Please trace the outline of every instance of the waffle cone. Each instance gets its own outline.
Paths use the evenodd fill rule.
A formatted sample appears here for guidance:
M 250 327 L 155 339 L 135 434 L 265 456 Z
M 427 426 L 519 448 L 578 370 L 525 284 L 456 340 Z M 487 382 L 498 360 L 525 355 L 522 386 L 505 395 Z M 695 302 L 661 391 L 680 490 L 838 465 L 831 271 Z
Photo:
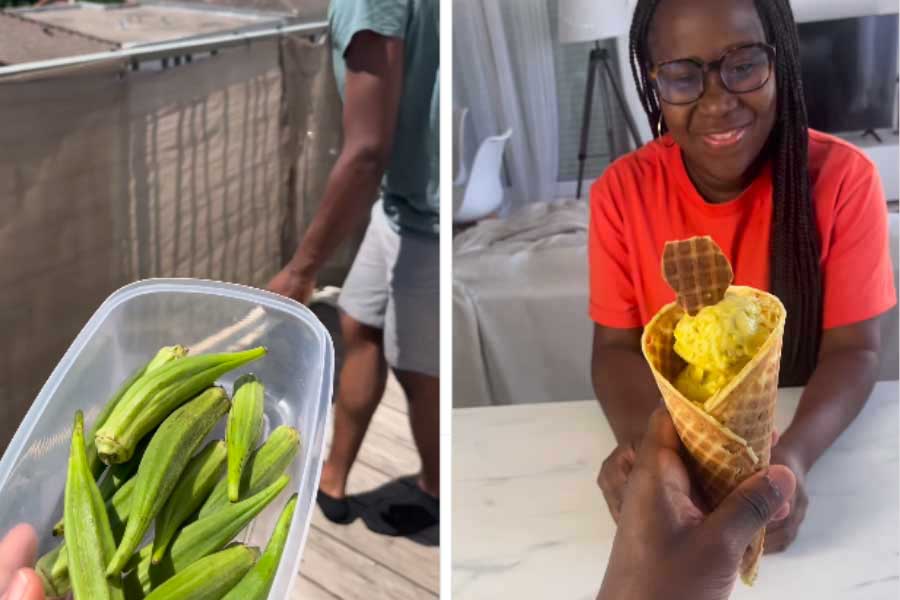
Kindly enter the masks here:
M 645 328 L 640 344 L 680 437 L 691 457 L 690 466 L 710 506 L 715 507 L 743 481 L 754 473 L 769 465 L 782 342 L 786 312 L 780 301 L 773 295 L 749 287 L 729 286 L 727 294 L 754 296 L 760 303 L 763 321 L 772 332 L 757 353 L 729 383 L 701 406 L 690 401 L 677 390 L 672 382 L 686 364 L 674 351 L 674 328 L 685 311 L 678 303 L 672 303 L 662 308 Z M 742 580 L 749 585 L 755 578 L 762 549 L 765 530 L 761 530 L 746 550 L 740 569 Z

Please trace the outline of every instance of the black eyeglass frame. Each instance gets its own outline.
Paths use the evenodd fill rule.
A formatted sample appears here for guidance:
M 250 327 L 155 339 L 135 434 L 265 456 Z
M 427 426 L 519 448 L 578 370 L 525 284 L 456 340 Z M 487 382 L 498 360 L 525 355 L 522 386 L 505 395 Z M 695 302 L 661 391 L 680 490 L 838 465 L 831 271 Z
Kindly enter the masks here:
M 743 94 L 755 91 L 766 85 L 771 78 L 775 67 L 777 54 L 775 46 L 764 42 L 755 42 L 734 47 L 727 50 L 717 59 L 709 62 L 705 62 L 692 58 L 684 58 L 653 64 L 648 71 L 648 75 L 660 99 L 667 104 L 681 106 L 691 104 L 702 98 L 706 90 L 706 76 L 709 71 L 716 69 L 723 87 L 731 94 Z M 740 91 L 734 91 L 726 83 L 722 74 L 721 65 L 730 53 L 754 47 L 762 48 L 767 52 L 769 59 L 769 72 L 764 81 L 754 88 Z M 690 62 L 701 68 L 701 89 L 697 97 L 689 101 L 679 102 L 673 102 L 664 98 L 657 79 L 659 69 L 666 64 Z

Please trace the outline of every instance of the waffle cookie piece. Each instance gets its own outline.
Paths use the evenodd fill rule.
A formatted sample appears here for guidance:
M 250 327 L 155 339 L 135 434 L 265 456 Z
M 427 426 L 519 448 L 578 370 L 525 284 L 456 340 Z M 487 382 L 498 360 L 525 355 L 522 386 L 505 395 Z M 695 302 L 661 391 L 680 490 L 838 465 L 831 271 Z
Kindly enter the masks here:
M 663 277 L 676 294 L 676 302 L 691 315 L 695 315 L 702 307 L 715 305 L 724 298 L 725 292 L 733 280 L 733 272 L 729 262 L 720 248 L 710 236 L 703 236 L 676 241 L 667 242 L 664 247 L 662 264 L 663 268 Z

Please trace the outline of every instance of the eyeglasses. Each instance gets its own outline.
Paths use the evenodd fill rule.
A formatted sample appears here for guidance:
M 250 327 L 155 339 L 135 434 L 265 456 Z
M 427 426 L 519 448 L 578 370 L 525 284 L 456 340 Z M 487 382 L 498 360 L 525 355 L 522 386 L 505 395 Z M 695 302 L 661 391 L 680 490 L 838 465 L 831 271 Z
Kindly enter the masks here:
M 730 49 L 717 60 L 706 63 L 691 58 L 675 60 L 657 64 L 651 67 L 649 74 L 662 100 L 670 104 L 680 105 L 689 104 L 699 99 L 705 91 L 705 74 L 714 68 L 718 70 L 720 79 L 725 89 L 734 94 L 740 94 L 757 90 L 766 84 L 771 76 L 775 59 L 775 47 L 764 43 L 754 43 Z

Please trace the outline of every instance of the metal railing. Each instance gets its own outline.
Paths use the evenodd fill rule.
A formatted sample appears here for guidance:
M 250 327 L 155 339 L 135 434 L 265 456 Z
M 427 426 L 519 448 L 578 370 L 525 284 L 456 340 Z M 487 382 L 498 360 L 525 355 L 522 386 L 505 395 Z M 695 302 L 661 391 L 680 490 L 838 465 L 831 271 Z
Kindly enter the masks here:
M 314 37 L 327 32 L 329 24 L 325 21 L 319 21 L 273 27 L 266 29 L 238 32 L 225 35 L 213 35 L 144 45 L 103 52 L 32 62 L 0 67 L 0 82 L 5 77 L 29 74 L 72 66 L 81 66 L 97 63 L 121 61 L 123 69 L 131 66 L 136 68 L 138 63 L 151 60 L 159 60 L 179 56 L 186 56 L 249 44 L 256 41 L 287 35 L 307 35 Z

